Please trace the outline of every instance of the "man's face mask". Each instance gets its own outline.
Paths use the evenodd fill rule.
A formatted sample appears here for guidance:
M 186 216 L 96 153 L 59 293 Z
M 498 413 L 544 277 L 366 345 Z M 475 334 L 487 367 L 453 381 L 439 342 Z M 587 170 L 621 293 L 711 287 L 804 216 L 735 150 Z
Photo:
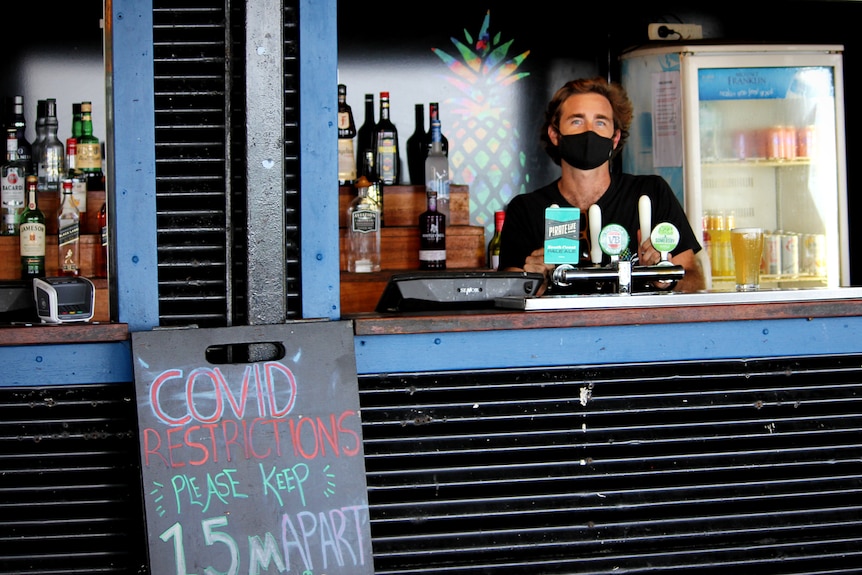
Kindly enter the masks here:
M 577 134 L 561 135 L 559 146 L 560 157 L 573 167 L 583 170 L 594 169 L 610 159 L 613 152 L 613 139 L 603 137 L 592 131 L 587 131 Z

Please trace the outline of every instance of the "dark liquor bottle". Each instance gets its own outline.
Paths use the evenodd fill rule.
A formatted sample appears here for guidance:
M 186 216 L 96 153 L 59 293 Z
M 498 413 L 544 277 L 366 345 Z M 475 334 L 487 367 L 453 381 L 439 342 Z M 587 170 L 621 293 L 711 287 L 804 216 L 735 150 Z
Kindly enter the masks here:
M 427 210 L 419 216 L 420 247 L 419 252 L 419 270 L 441 270 L 446 269 L 446 259 L 445 216 L 437 211 L 437 202 L 436 192 L 430 190 L 427 194 Z
M 424 159 L 427 154 L 425 147 L 425 139 L 427 134 L 424 127 L 424 104 L 415 104 L 415 129 L 413 133 L 406 142 L 408 170 L 411 184 L 416 185 L 422 185 L 424 177 Z
M 78 142 L 76 138 L 66 138 L 66 163 L 67 173 L 66 177 L 72 180 L 73 184 L 73 197 L 82 219 L 85 218 L 85 214 L 87 210 L 87 186 L 86 177 L 77 166 L 77 150 Z
M 37 100 L 36 119 L 34 125 L 35 137 L 31 145 L 31 173 L 38 176 L 38 165 L 41 153 L 41 149 L 44 144 L 46 133 L 46 124 L 45 126 L 47 100 Z
M 354 139 L 357 133 L 351 108 L 346 99 L 347 91 L 346 85 L 338 84 L 338 91 L 337 127 L 338 131 L 338 178 L 341 185 L 353 183 L 356 179 L 356 158 L 354 154 Z
M 381 183 L 385 185 L 398 185 L 400 181 L 400 156 L 398 144 L 398 133 L 395 125 L 390 118 L 390 101 L 389 92 L 380 92 L 380 118 L 375 129 L 375 141 L 374 148 L 376 153 L 375 164 Z
M 108 274 L 107 272 L 109 233 L 107 219 L 107 209 L 106 211 L 107 201 L 101 205 L 98 217 L 98 224 L 100 232 L 100 244 L 95 251 L 95 262 L 94 269 L 95 277 L 105 278 Z
M 92 103 L 84 100 L 81 104 L 81 122 L 82 134 L 77 139 L 77 167 L 83 174 L 86 180 L 86 190 L 91 191 L 105 191 L 105 178 L 102 166 L 102 150 L 99 138 L 93 134 L 92 111 Z
M 429 126 L 436 120 L 440 120 L 439 104 L 436 102 L 431 102 L 429 105 Z M 448 153 L 449 145 L 447 137 L 441 132 L 441 141 L 443 154 L 448 157 Z M 431 148 L 431 133 L 430 130 L 426 135 L 425 140 L 424 155 L 427 156 Z
M 78 276 L 80 272 L 80 216 L 72 195 L 72 180 L 64 179 L 61 184 L 62 192 L 58 218 L 58 276 Z
M 76 139 L 80 138 L 83 133 L 82 128 L 82 111 L 81 113 L 82 103 L 72 103 L 72 114 L 71 137 Z
M 357 131 L 357 138 L 356 142 L 357 152 L 356 156 L 359 169 L 358 175 L 368 175 L 365 171 L 365 158 L 368 151 L 374 152 L 374 139 L 376 123 L 374 113 L 374 94 L 365 94 L 365 115 L 363 123 Z
M 65 177 L 65 155 L 63 143 L 58 139 L 58 120 L 56 114 L 56 99 L 48 98 L 45 105 L 45 141 L 40 145 L 37 171 L 39 191 L 46 191 L 61 192 L 62 181 Z
M 18 235 L 19 231 L 20 217 L 26 206 L 26 197 L 25 184 L 27 173 L 26 163 L 18 158 L 18 148 L 15 127 L 7 128 L 6 151 L 5 159 L 0 166 L 0 202 L 3 218 L 2 235 Z
M 383 186 L 378 176 L 374 161 L 375 155 L 372 150 L 367 150 L 363 164 L 364 168 L 365 177 L 368 182 L 368 189 L 366 193 L 370 200 L 377 204 L 379 212 L 379 223 L 382 228 L 384 225 L 384 199 Z
M 495 211 L 495 228 L 494 233 L 488 245 L 488 253 L 487 257 L 489 269 L 496 270 L 499 268 L 499 262 L 501 242 L 501 234 L 506 212 L 502 210 Z
M 21 216 L 19 246 L 21 262 L 21 279 L 29 279 L 46 276 L 45 263 L 46 241 L 46 223 L 44 213 L 38 208 L 37 199 L 37 177 L 29 174 L 26 179 L 26 185 L 28 200 L 27 207 Z
M 29 174 L 35 173 L 33 168 L 32 149 L 32 145 L 26 137 L 26 122 L 24 110 L 23 96 L 17 95 L 13 98 L 6 127 L 9 128 L 14 127 L 16 131 L 16 136 L 18 144 L 18 158 L 25 163 Z

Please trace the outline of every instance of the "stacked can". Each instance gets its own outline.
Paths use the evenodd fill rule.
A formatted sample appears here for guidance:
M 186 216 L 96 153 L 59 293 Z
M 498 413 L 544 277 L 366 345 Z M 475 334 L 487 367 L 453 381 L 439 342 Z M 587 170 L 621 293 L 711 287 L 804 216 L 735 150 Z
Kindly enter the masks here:
M 781 236 L 781 276 L 790 278 L 794 277 L 798 277 L 800 271 L 799 246 L 799 234 L 793 233 L 782 233 Z
M 802 243 L 800 250 L 802 255 L 801 260 L 801 273 L 817 277 L 826 277 L 826 247 L 825 236 L 822 234 L 804 234 L 802 237 Z
M 778 276 L 781 272 L 781 253 L 782 249 L 781 234 L 776 232 L 769 231 L 764 234 L 763 263 L 761 268 L 761 272 L 767 275 Z

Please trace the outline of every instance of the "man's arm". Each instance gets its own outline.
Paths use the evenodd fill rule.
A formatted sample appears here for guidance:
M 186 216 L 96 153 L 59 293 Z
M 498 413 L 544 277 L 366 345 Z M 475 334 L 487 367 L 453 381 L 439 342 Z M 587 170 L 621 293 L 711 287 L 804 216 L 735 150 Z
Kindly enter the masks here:
M 689 249 L 675 256 L 669 258 L 671 263 L 682 266 L 684 270 L 684 277 L 674 287 L 674 291 L 683 292 L 696 292 L 705 289 L 706 285 L 704 273 L 699 258 L 694 254 L 693 250 Z

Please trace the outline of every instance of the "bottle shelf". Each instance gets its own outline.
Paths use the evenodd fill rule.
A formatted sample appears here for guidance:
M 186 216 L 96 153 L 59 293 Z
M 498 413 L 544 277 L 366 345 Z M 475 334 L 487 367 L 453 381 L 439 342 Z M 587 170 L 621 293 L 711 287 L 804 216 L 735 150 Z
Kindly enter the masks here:
M 747 158 L 745 159 L 729 159 L 707 160 L 702 162 L 702 167 L 709 168 L 727 168 L 750 167 L 779 168 L 811 165 L 811 158 L 779 159 L 755 158 Z
M 390 277 L 394 274 L 418 270 L 419 232 L 418 217 L 426 208 L 425 186 L 399 186 L 383 186 L 384 208 L 384 225 L 381 231 L 381 271 L 370 273 L 347 273 L 347 232 L 346 210 L 357 191 L 351 186 L 339 186 L 339 218 L 341 310 L 343 314 L 361 313 L 373 311 Z M 450 224 L 447 228 L 446 244 L 447 254 L 447 269 L 477 270 L 486 267 L 485 232 L 483 227 L 469 225 L 469 188 L 465 185 L 450 185 Z
M 96 289 L 96 305 L 93 321 L 104 322 L 110 321 L 109 302 L 109 292 L 107 279 L 95 277 L 96 257 L 101 245 L 101 239 L 98 221 L 98 213 L 105 200 L 105 191 L 91 192 L 87 195 L 87 210 L 81 218 L 80 263 L 82 276 L 92 280 Z M 40 210 L 46 215 L 46 276 L 51 277 L 58 275 L 57 236 L 57 213 L 59 206 L 59 193 L 51 192 L 37 192 L 37 199 Z M 21 279 L 20 240 L 19 236 L 0 236 L 0 280 L 9 280 L 16 281 Z

